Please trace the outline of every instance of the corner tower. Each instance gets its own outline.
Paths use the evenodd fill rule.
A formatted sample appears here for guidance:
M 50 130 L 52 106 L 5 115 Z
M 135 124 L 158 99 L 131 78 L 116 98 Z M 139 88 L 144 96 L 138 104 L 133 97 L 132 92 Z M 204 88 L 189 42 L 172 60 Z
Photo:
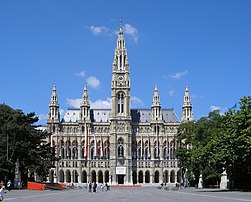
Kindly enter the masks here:
M 56 132 L 59 126 L 60 118 L 59 108 L 58 99 L 56 88 L 56 87 L 54 84 L 50 100 L 48 116 L 47 123 L 48 127 L 48 131 L 52 132 Z
M 191 99 L 188 87 L 187 85 L 185 91 L 183 106 L 182 107 L 182 122 L 190 121 L 194 120 L 194 114 L 193 116 L 192 106 Z

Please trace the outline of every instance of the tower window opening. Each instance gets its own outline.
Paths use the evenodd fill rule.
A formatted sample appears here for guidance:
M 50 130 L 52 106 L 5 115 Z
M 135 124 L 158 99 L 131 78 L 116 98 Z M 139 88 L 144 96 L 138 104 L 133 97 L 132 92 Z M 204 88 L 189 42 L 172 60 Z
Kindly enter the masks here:
M 121 71 L 122 67 L 122 55 L 120 55 L 119 61 L 120 67 L 119 65 Z
M 123 93 L 119 93 L 118 96 L 118 113 L 122 114 L 123 112 L 124 114 L 124 97 Z

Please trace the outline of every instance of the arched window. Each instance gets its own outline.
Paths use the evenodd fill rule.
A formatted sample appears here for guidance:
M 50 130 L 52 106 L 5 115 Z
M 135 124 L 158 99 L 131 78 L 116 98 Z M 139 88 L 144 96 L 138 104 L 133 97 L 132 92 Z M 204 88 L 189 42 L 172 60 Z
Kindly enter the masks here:
M 121 91 L 119 94 L 118 92 L 117 100 L 118 106 L 117 107 L 119 108 L 117 109 L 119 114 L 123 114 L 124 112 L 124 95 Z
M 141 147 L 139 147 L 138 152 L 138 159 L 141 159 Z
M 155 141 L 154 146 L 154 158 L 158 158 L 159 156 L 159 142 L 157 141 Z
M 145 148 L 145 159 L 148 159 L 149 157 L 148 148 Z
M 165 147 L 163 152 L 163 156 L 165 160 L 167 157 L 167 152 L 168 154 L 167 150 L 168 151 L 166 147 Z
M 85 141 L 82 141 L 81 148 L 81 158 L 84 158 L 85 156 Z
M 111 158 L 110 157 L 110 151 L 109 146 L 110 148 L 110 142 L 107 140 L 106 139 L 104 146 L 105 144 L 104 153 L 104 157 L 107 159 Z
M 124 152 L 123 143 L 123 139 L 121 138 L 118 139 L 118 144 L 117 151 L 118 157 L 124 157 Z

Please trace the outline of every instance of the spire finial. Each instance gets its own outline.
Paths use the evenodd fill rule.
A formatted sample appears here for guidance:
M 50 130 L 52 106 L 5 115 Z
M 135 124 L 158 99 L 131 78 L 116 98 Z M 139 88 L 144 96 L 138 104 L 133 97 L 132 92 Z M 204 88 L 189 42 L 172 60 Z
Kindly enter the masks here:
M 120 29 L 119 34 L 123 34 L 123 30 L 122 21 L 122 16 L 120 19 Z

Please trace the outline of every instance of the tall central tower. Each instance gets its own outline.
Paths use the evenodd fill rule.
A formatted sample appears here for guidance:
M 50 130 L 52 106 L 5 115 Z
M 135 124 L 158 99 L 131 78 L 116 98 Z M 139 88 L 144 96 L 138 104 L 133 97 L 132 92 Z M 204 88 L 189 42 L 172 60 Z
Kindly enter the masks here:
M 114 58 L 112 66 L 112 74 L 111 91 L 112 105 L 110 118 L 111 124 L 110 132 L 111 152 L 110 164 L 111 168 L 111 183 L 115 182 L 118 184 L 127 184 L 132 183 L 131 176 L 131 124 L 130 101 L 130 85 L 129 66 L 126 45 L 125 47 L 125 42 L 122 24 L 121 22 L 116 46 L 115 51 Z
M 121 23 L 117 41 L 117 47 L 116 45 L 112 69 L 112 81 L 111 88 L 112 92 L 111 94 L 112 98 L 112 102 L 111 119 L 116 118 L 130 119 L 130 85 L 129 66 L 127 52 L 127 50 L 125 46 L 125 42 L 122 25 L 122 21 Z

